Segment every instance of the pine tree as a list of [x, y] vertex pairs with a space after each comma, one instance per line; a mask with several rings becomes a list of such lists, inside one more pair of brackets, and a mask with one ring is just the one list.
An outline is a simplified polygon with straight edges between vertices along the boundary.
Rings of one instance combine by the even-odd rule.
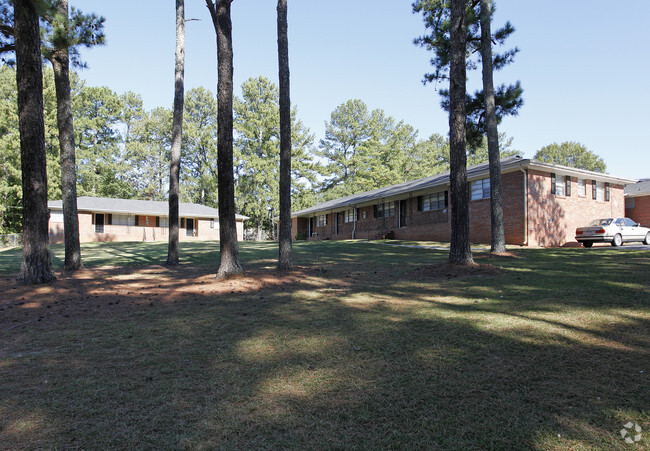
[[17, 93], [18, 102], [23, 196], [23, 258], [18, 279], [20, 283], [28, 285], [54, 282], [56, 278], [52, 270], [48, 231], [47, 187], [45, 141], [44, 133], [42, 71], [39, 17], [37, 6], [33, 0], [15, 0], [14, 5]]
[[290, 91], [290, 74], [289, 65], [288, 40], [287, 0], [278, 0], [277, 9], [278, 52], [279, 70], [279, 109], [280, 131], [280, 153], [279, 210], [280, 215], [278, 236], [279, 244], [279, 251], [278, 270], [289, 270], [293, 269], [292, 252], [291, 223], [291, 114]]
[[[523, 91], [519, 82], [509, 86], [502, 85], [495, 92], [492, 75], [493, 69], [499, 69], [513, 61], [518, 49], [512, 49], [493, 57], [492, 52], [493, 41], [501, 45], [515, 30], [509, 22], [495, 33], [491, 34], [492, 0], [477, 0], [465, 4], [467, 53], [480, 52], [483, 76], [483, 90], [475, 92], [473, 96], [466, 94], [466, 139], [470, 149], [480, 147], [483, 137], [487, 134], [490, 159], [491, 215], [492, 252], [505, 252], [505, 237], [501, 196], [500, 158], [499, 154], [497, 125], [505, 115], [516, 115], [523, 102], [521, 96]], [[415, 43], [435, 52], [435, 57], [430, 60], [436, 71], [425, 76], [425, 82], [439, 82], [447, 78], [450, 60], [450, 3], [444, 0], [418, 0], [413, 4], [414, 12], [423, 12], [426, 27], [431, 30], [431, 34], [417, 38]], [[450, 111], [450, 90], [440, 89], [443, 110]], [[466, 67], [473, 69], [477, 64], [473, 61], [465, 61]]]
[[183, 121], [184, 99], [184, 69], [185, 31], [184, 0], [176, 0], [176, 38], [175, 61], [175, 80], [172, 134], [170, 171], [169, 190], [169, 233], [167, 265], [179, 265], [179, 194], [182, 128]]
[[483, 89], [485, 100], [485, 119], [488, 148], [490, 180], [491, 241], [491, 253], [502, 253], [506, 252], [502, 196], [500, 157], [498, 140], [497, 119], [493, 78], [491, 20], [491, 0], [481, 0], [480, 7], [481, 47]]
[[218, 81], [217, 92], [218, 116], [218, 192], [220, 239], [220, 264], [217, 277], [223, 278], [243, 272], [239, 259], [239, 252], [236, 229], [235, 214], [233, 159], [233, 56], [232, 43], [231, 0], [205, 0], [211, 15], [217, 38]]
[[450, 107], [449, 111], [450, 137], [450, 187], [451, 209], [451, 238], [449, 258], [449, 263], [460, 264], [473, 264], [473, 259], [470, 246], [468, 193], [466, 159], [465, 105], [466, 85], [466, 27], [465, 0], [451, 0], [450, 7], [450, 65], [449, 74], [450, 86], [449, 91]]

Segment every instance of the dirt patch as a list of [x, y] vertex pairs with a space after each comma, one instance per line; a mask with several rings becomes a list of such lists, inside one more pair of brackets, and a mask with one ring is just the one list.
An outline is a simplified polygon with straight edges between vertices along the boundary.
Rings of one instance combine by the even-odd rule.
[[85, 269], [74, 272], [57, 272], [57, 281], [51, 284], [36, 286], [24, 286], [17, 284], [14, 277], [0, 278], [0, 330], [10, 330], [28, 327], [37, 323], [49, 323], [53, 321], [65, 321], [67, 317], [74, 320], [113, 314], [127, 310], [155, 308], [171, 304], [188, 303], [203, 305], [214, 302], [235, 302], [245, 297], [256, 302], [266, 302], [275, 294], [290, 291], [300, 285], [311, 290], [326, 290], [337, 293], [355, 286], [360, 287], [385, 284], [387, 280], [437, 280], [463, 277], [496, 276], [502, 274], [504, 270], [488, 264], [454, 265], [445, 263], [418, 267], [411, 271], [350, 271], [348, 267], [330, 266], [298, 266], [291, 272], [278, 272], [273, 266], [247, 270], [244, 274], [224, 279], [217, 279], [214, 268], [188, 264], [171, 267], [156, 265], [136, 267], [109, 267]]
[[0, 329], [9, 330], [48, 320], [102, 315], [133, 308], [149, 308], [170, 303], [189, 302], [205, 303], [212, 299], [226, 300], [241, 295], [254, 293], [260, 297], [270, 293], [286, 290], [292, 285], [319, 274], [320, 270], [306, 267], [297, 267], [294, 271], [285, 273], [271, 269], [247, 271], [244, 275], [218, 280], [215, 276], [216, 272], [211, 268], [182, 265], [171, 268], [159, 265], [137, 267], [84, 269], [74, 272], [58, 272], [57, 281], [51, 284], [35, 286], [24, 286], [17, 284], [14, 277], [0, 278]]

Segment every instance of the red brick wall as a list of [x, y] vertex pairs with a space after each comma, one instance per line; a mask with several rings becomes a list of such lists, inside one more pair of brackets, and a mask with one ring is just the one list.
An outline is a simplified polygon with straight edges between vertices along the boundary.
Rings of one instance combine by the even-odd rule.
[[[525, 175], [522, 171], [502, 174], [502, 199], [504, 218], [505, 239], [507, 244], [516, 245], [523, 244], [525, 237], [525, 216], [524, 212], [525, 204]], [[472, 242], [489, 244], [491, 240], [491, 224], [490, 199], [470, 200], [470, 236]]]
[[641, 224], [646, 227], [650, 227], [650, 195], [646, 196], [633, 197], [635, 205], [634, 208], [625, 208], [625, 215], [636, 222]]
[[594, 219], [624, 215], [624, 208], [623, 185], [610, 185], [610, 201], [597, 201], [592, 198], [591, 180], [587, 180], [586, 197], [578, 196], [578, 183], [576, 178], [571, 178], [571, 196], [558, 196], [551, 193], [551, 180], [550, 173], [543, 173], [531, 170], [528, 177], [529, 185], [528, 202], [529, 200], [528, 235], [529, 245], [546, 247], [570, 245], [577, 245], [575, 238], [575, 229], [585, 225]]
[[[140, 226], [112, 225], [104, 224], [104, 233], [95, 233], [95, 227], [92, 213], [83, 212], [79, 214], [79, 222], [80, 242], [109, 241], [168, 241], [168, 227], [155, 227], [156, 221], [155, 216], [149, 216], [149, 222], [150, 226], [146, 226], [145, 216], [140, 216]], [[210, 219], [194, 219], [195, 236], [186, 236], [186, 228], [180, 228], [179, 237], [180, 241], [203, 240], [219, 240], [219, 228], [210, 228]], [[62, 243], [64, 239], [63, 223], [50, 221], [49, 225], [50, 243]], [[236, 221], [237, 239], [243, 241], [243, 221]]]
[[[577, 178], [571, 178], [571, 196], [557, 196], [551, 193], [551, 173], [530, 170], [526, 173], [518, 171], [502, 174], [505, 238], [508, 245], [523, 245], [526, 241], [529, 246], [559, 246], [575, 244], [575, 229], [598, 217], [624, 216], [623, 185], [610, 185], [610, 201], [592, 200], [591, 181], [587, 181], [586, 196], [578, 196]], [[361, 207], [354, 238], [360, 239], [378, 239], [385, 237], [406, 240], [450, 241], [450, 209], [425, 212], [417, 211], [417, 195], [404, 199], [407, 203], [406, 227], [399, 227], [399, 201], [395, 201], [395, 216], [374, 219], [374, 206]], [[491, 243], [490, 199], [469, 201], [470, 221], [470, 236], [473, 243]], [[340, 215], [338, 229], [335, 225], [336, 213], [328, 212], [327, 226], [313, 228], [312, 240], [333, 239], [352, 239], [353, 223], [343, 223]], [[293, 218], [293, 235], [303, 230], [306, 236], [309, 226], [308, 218]], [[529, 215], [525, 214], [527, 203]]]

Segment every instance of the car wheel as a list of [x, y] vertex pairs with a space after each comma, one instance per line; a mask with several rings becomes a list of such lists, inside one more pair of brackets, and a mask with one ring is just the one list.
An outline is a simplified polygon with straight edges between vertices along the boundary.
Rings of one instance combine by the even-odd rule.
[[650, 245], [650, 232], [648, 232], [645, 237], [644, 241], [643, 242], [644, 245]]
[[611, 244], [613, 245], [611, 246], [617, 247], [621, 246], [623, 244], [623, 240], [621, 235], [620, 234], [616, 234], [613, 239]]
[[587, 242], [587, 241], [582, 243], [585, 248], [591, 248], [593, 246], [593, 242]]

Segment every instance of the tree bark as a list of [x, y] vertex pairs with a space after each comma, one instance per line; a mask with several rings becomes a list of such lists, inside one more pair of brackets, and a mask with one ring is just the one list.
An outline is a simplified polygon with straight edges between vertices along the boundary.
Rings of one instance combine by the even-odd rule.
[[205, 0], [211, 14], [217, 38], [218, 79], [217, 86], [217, 101], [218, 111], [217, 118], [218, 128], [217, 132], [218, 188], [218, 199], [220, 230], [220, 266], [216, 278], [223, 278], [241, 273], [242, 269], [239, 259], [235, 214], [233, 159], [233, 61], [232, 38], [231, 7], [232, 0]]
[[179, 264], [179, 195], [180, 173], [181, 147], [184, 101], [184, 95], [185, 27], [184, 0], [176, 0], [176, 38], [175, 61], [175, 79], [174, 102], [170, 164], [169, 209], [169, 229], [168, 252], [166, 265], [174, 266]]
[[486, 113], [486, 130], [487, 134], [490, 180], [490, 202], [491, 224], [491, 252], [496, 253], [506, 252], [502, 196], [500, 157], [498, 139], [497, 120], [493, 79], [492, 43], [491, 28], [491, 0], [481, 0], [480, 9], [481, 43], [482, 74]]
[[450, 186], [451, 208], [451, 237], [449, 262], [456, 264], [471, 264], [473, 261], [470, 244], [468, 192], [467, 179], [466, 133], [465, 129], [466, 115], [465, 105], [466, 87], [466, 29], [465, 0], [451, 0], [450, 58], [450, 115], [449, 119], [450, 129]]
[[48, 283], [56, 280], [51, 264], [48, 231], [49, 212], [47, 206], [47, 187], [43, 108], [42, 69], [39, 18], [33, 0], [14, 0], [15, 27], [17, 94], [19, 116], [23, 201], [23, 258], [18, 280], [22, 284], [35, 284]]
[[292, 154], [291, 143], [291, 114], [290, 91], [290, 78], [288, 46], [287, 0], [278, 0], [277, 7], [278, 49], [279, 73], [279, 102], [280, 124], [280, 161], [279, 184], [279, 229], [278, 234], [279, 250], [278, 270], [289, 270], [293, 269], [292, 252], [291, 223], [291, 158]]
[[54, 40], [54, 49], [52, 55], [52, 62], [57, 100], [57, 121], [59, 136], [62, 184], [62, 198], [64, 222], [64, 240], [65, 250], [64, 269], [73, 271], [82, 268], [82, 263], [80, 245], [76, 182], [77, 184], [73, 118], [70, 93], [68, 39], [69, 32], [68, 15], [68, 0], [56, 0], [57, 13], [65, 22], [54, 26], [62, 27], [63, 39], [59, 38]]

